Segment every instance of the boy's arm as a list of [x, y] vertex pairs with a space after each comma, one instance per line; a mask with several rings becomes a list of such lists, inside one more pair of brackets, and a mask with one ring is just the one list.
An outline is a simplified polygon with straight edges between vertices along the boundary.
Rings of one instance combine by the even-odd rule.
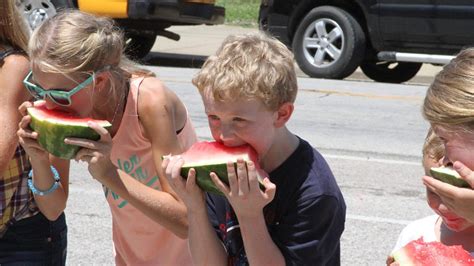
[[270, 265], [274, 266], [279, 265], [285, 265], [285, 259], [281, 251], [273, 241], [270, 235], [264, 219], [263, 213], [262, 213], [255, 217], [243, 217], [239, 219], [240, 228], [249, 265]]
[[205, 210], [188, 210], [188, 216], [189, 226], [188, 230], [189, 244], [192, 260], [194, 265], [227, 265], [227, 253], [222, 243], [218, 238], [214, 229], [209, 221], [207, 212]]

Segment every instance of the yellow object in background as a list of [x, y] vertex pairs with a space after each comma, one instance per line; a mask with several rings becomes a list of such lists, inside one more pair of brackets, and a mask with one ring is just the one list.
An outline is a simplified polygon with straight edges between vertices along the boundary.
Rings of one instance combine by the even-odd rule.
[[86, 12], [103, 16], [107, 16], [113, 18], [128, 18], [127, 10], [128, 4], [128, 0], [99, 0], [101, 1], [93, 0], [78, 0], [78, 5], [80, 10]]

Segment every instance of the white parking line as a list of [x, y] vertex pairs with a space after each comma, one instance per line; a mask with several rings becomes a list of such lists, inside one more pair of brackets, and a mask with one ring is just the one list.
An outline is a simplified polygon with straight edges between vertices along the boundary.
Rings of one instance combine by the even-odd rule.
[[417, 166], [421, 166], [421, 162], [406, 161], [402, 160], [382, 159], [367, 157], [362, 157], [346, 155], [344, 155], [322, 154], [326, 158], [340, 159], [357, 161], [376, 162], [392, 164], [412, 165]]
[[377, 223], [388, 223], [395, 224], [406, 225], [410, 223], [412, 221], [404, 220], [391, 219], [387, 218], [375, 217], [368, 216], [356, 215], [347, 214], [346, 217], [348, 219], [362, 221]]

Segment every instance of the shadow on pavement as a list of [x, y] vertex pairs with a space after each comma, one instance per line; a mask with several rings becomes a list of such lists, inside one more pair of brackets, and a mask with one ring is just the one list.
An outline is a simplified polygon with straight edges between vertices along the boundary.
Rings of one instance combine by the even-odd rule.
[[140, 60], [139, 62], [146, 65], [159, 66], [177, 67], [196, 68], [200, 68], [203, 64], [207, 57], [207, 56], [200, 55], [182, 54], [168, 53], [154, 52], [150, 52], [147, 56]]

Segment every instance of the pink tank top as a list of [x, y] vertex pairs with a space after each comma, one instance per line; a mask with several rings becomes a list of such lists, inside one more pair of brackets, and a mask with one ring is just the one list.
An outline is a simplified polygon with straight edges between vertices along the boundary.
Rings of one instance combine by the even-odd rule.
[[[160, 225], [149, 218], [121, 197], [104, 187], [106, 198], [110, 206], [113, 222], [113, 239], [115, 250], [115, 260], [117, 265], [191, 265], [191, 259], [186, 240], [181, 239]], [[111, 160], [116, 166], [144, 184], [157, 190], [161, 190], [160, 184], [153, 159], [150, 141], [143, 136], [139, 122], [137, 108], [138, 93], [143, 77], [132, 79], [126, 106], [120, 127], [113, 139], [113, 146], [111, 154]], [[185, 126], [177, 136], [184, 150], [196, 142], [197, 138], [189, 116], [188, 117]]]

